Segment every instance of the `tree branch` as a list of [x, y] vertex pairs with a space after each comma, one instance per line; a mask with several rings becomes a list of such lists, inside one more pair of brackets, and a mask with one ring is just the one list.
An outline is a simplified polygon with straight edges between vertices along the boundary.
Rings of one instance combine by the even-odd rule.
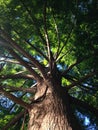
[[75, 81], [71, 84], [67, 86], [66, 86], [68, 90], [77, 85], [79, 85], [87, 79], [95, 75], [97, 73], [94, 72], [92, 72], [88, 74], [76, 81]]
[[6, 91], [1, 88], [0, 89], [0, 93], [2, 94], [14, 102], [20, 105], [24, 108], [26, 109], [30, 109], [31, 107], [31, 105], [23, 101], [19, 98], [18, 98]]
[[71, 48], [65, 53], [61, 55], [63, 56], [61, 56], [57, 58], [56, 57], [56, 62], [60, 61], [60, 60], [70, 52], [74, 49], [72, 48]]
[[73, 30], [73, 25], [68, 35], [64, 45], [63, 45], [59, 51], [57, 56], [56, 59], [58, 58], [60, 54], [63, 50], [69, 39]]
[[[28, 44], [37, 52], [42, 56], [48, 61], [49, 60], [47, 56], [45, 55], [44, 54], [40, 49], [36, 47], [32, 44], [29, 42], [30, 41], [25, 39], [24, 41]], [[16, 34], [20, 37], [20, 34], [15, 30], [14, 30]]]
[[46, 55], [45, 56], [43, 52], [42, 54], [42, 51], [30, 43], [30, 42], [26, 40], [24, 41], [28, 44], [34, 49], [41, 55], [48, 61], [49, 60], [47, 56]]
[[62, 76], [66, 75], [72, 68], [83, 61], [83, 59], [79, 60], [78, 60], [67, 68], [63, 73], [62, 71]]
[[14, 41], [11, 39], [5, 31], [1, 29], [1, 33], [3, 37], [4, 37], [7, 42], [8, 40], [9, 45], [15, 49], [26, 57], [31, 61], [33, 65], [37, 67], [43, 76], [44, 77], [46, 77], [46, 74], [44, 70], [44, 66], [38, 62], [35, 58], [28, 53], [22, 48]]
[[24, 66], [28, 69], [31, 74], [32, 74], [33, 78], [39, 82], [40, 82], [42, 78], [39, 76], [40, 75], [36, 73], [24, 60], [14, 51], [10, 49], [10, 53]]
[[[22, 118], [25, 112], [25, 110], [21, 112], [17, 115], [14, 115], [16, 116], [7, 123], [9, 124], [6, 124], [3, 128], [3, 130], [7, 130], [17, 122]], [[27, 114], [27, 111], [26, 112]]]
[[54, 16], [53, 14], [53, 18], [55, 26], [56, 34], [57, 34], [58, 44], [57, 51], [55, 55], [55, 59], [57, 59], [59, 53], [60, 45], [60, 37], [57, 24], [56, 25], [56, 21]]
[[12, 75], [14, 74], [10, 75], [0, 75], [0, 79], [5, 79], [3, 80], [8, 79], [33, 79], [35, 77], [29, 74], [24, 75], [26, 74], [18, 74]]
[[52, 67], [53, 63], [52, 64], [53, 60], [53, 54], [52, 54], [50, 45], [49, 38], [48, 34], [46, 20], [47, 22], [46, 13], [46, 9], [47, 1], [45, 1], [43, 13], [44, 26], [45, 36], [47, 48], [48, 55], [49, 61], [50, 70], [52, 71]]
[[30, 19], [31, 19], [32, 24], [34, 25], [35, 29], [40, 37], [40, 38], [42, 41], [45, 46], [46, 44], [45, 40], [41, 33], [40, 29], [38, 27], [36, 18], [33, 16], [27, 6], [26, 4], [25, 6], [25, 2], [22, 0], [20, 0], [23, 6], [26, 10], [28, 14]]
[[88, 110], [96, 116], [98, 117], [98, 109], [97, 109], [91, 105], [86, 102], [80, 100], [71, 96], [69, 96], [70, 102], [78, 106], [83, 108], [88, 111]]
[[8, 86], [4, 85], [0, 85], [0, 88], [4, 88], [14, 91], [20, 91], [28, 93], [35, 93], [37, 91], [36, 87], [28, 88], [19, 87], [11, 86], [6, 85]]
[[14, 60], [6, 59], [2, 59], [4, 60], [0, 60], [0, 62], [7, 62], [15, 64], [20, 64], [20, 62]]
[[[96, 91], [97, 91], [97, 88], [96, 90], [94, 86], [92, 87], [88, 86], [90, 85], [87, 86], [81, 83], [79, 84], [78, 84], [80, 89], [82, 89], [84, 91], [88, 92], [89, 90]], [[76, 77], [72, 77], [68, 75], [66, 75], [65, 78], [69, 80], [70, 82], [71, 80], [71, 83], [78, 81]], [[78, 87], [78, 86], [77, 85], [77, 87]], [[93, 89], [93, 87], [94, 87], [94, 88]]]

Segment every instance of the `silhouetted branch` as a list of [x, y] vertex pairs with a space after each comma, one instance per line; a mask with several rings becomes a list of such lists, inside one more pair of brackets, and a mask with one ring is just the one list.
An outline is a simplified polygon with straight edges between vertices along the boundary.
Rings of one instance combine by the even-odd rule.
[[[23, 116], [25, 112], [25, 110], [19, 113], [20, 114], [15, 115], [15, 117], [8, 122], [3, 128], [2, 130], [7, 130], [12, 126], [16, 124]], [[26, 112], [27, 114], [27, 111]]]
[[38, 35], [42, 41], [45, 46], [46, 44], [44, 37], [43, 37], [39, 28], [37, 24], [37, 20], [31, 13], [24, 1], [25, 0], [20, 0], [23, 6], [28, 13], [30, 19], [35, 28], [36, 31]]
[[56, 59], [58, 58], [60, 54], [63, 50], [69, 39], [73, 30], [73, 25], [69, 33], [68, 34], [67, 38], [64, 44], [59, 51]]
[[33, 79], [35, 77], [29, 74], [12, 74], [10, 75], [0, 75], [0, 79]]
[[92, 72], [88, 74], [76, 81], [75, 81], [71, 84], [66, 86], [68, 90], [77, 85], [79, 85], [86, 80], [91, 77], [95, 75], [97, 73], [94, 72]]
[[28, 93], [35, 93], [37, 91], [36, 87], [28, 88], [18, 87], [5, 85], [0, 85], [0, 88], [4, 88], [14, 91], [20, 91]]
[[69, 96], [70, 102], [71, 103], [77, 105], [78, 107], [82, 107], [82, 108], [91, 112], [92, 113], [97, 117], [98, 117], [98, 109], [97, 109], [91, 105], [86, 102], [80, 100], [71, 96]]
[[56, 62], [60, 61], [60, 60], [70, 52], [74, 49], [72, 48], [71, 47], [68, 51], [63, 54], [61, 55], [63, 56], [61, 56], [57, 58], [56, 57]]
[[78, 60], [67, 68], [63, 73], [62, 71], [62, 76], [66, 75], [72, 68], [83, 61], [83, 58], [82, 60]]
[[31, 61], [33, 65], [37, 67], [42, 74], [44, 78], [45, 76], [46, 78], [46, 75], [44, 70], [44, 66], [37, 61], [39, 60], [37, 60], [32, 56], [28, 53], [20, 46], [8, 36], [8, 35], [4, 30], [0, 30], [2, 34], [2, 36], [6, 39], [4, 40], [8, 41], [9, 45], [15, 49], [26, 57]]
[[20, 105], [24, 108], [26, 109], [30, 109], [31, 107], [31, 105], [25, 102], [19, 98], [18, 98], [6, 91], [1, 88], [0, 89], [0, 93], [2, 94], [14, 102]]
[[35, 80], [40, 81], [41, 81], [42, 78], [41, 78], [39, 74], [38, 74], [27, 64], [26, 63], [17, 53], [12, 50], [10, 50], [10, 52], [21, 64], [27, 68], [32, 75]]
[[49, 60], [47, 56], [45, 55], [44, 54], [42, 51], [30, 43], [29, 41], [25, 40], [26, 44], [27, 43], [34, 49], [41, 55], [48, 61]]

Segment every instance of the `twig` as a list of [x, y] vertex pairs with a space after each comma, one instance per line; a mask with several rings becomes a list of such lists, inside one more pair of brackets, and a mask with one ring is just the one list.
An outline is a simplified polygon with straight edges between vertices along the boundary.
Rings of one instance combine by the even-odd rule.
[[35, 29], [40, 37], [44, 45], [46, 45], [45, 39], [44, 38], [41, 33], [40, 29], [38, 27], [36, 18], [33, 16], [27, 6], [23, 0], [20, 0], [23, 6], [26, 10], [28, 12], [29, 18], [30, 18], [33, 25], [34, 25]]
[[63, 50], [69, 39], [73, 29], [73, 26], [70, 31], [64, 44], [59, 51], [56, 59], [58, 58], [60, 54]]

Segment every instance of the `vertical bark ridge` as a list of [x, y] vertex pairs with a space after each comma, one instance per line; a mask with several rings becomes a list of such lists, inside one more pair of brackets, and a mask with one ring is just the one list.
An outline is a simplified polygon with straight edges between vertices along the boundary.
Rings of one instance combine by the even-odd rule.
[[30, 118], [28, 128], [28, 130], [72, 130], [72, 129], [69, 123], [68, 124], [67, 113], [66, 106], [63, 105], [63, 102], [61, 98], [56, 93], [52, 91], [51, 93], [50, 89], [48, 93], [48, 90], [45, 98], [42, 102], [34, 104], [30, 112], [29, 113]]

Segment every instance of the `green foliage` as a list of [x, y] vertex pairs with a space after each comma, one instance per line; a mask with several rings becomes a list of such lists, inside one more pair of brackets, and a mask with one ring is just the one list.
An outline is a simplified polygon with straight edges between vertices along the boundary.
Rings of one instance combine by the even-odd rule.
[[[44, 0], [29, 0], [31, 1], [24, 0], [0, 0], [0, 28], [3, 28], [17, 44], [21, 46], [24, 50], [36, 59], [46, 67], [47, 67], [48, 63], [47, 59], [38, 52], [35, 48], [41, 50], [44, 55], [47, 55], [47, 48], [45, 44], [45, 34], [44, 27], [45, 29], [44, 13], [44, 9], [45, 3], [47, 7], [46, 10], [46, 19], [47, 31], [52, 53], [55, 58], [57, 51], [60, 52], [58, 58], [57, 56], [56, 62], [59, 67], [58, 67], [61, 73], [77, 61], [83, 60], [82, 62], [74, 66], [68, 73], [70, 79], [66, 78], [62, 78], [62, 86], [70, 85], [73, 81], [71, 80], [77, 80], [90, 72], [94, 71], [98, 71], [98, 46], [97, 42], [98, 26], [98, 20], [97, 13], [98, 9], [97, 0], [76, 1], [76, 0], [70, 1], [72, 0], [48, 0], [46, 4]], [[88, 102], [97, 108], [98, 108], [98, 78], [97, 73], [96, 75], [88, 79], [80, 85], [80, 84], [71, 89], [69, 93], [73, 96], [81, 100]], [[0, 65], [4, 63], [4, 67], [0, 71], [0, 75], [14, 75], [20, 72], [24, 71], [23, 74], [29, 74], [29, 71], [19, 63], [11, 63], [6, 61], [6, 59], [16, 61], [13, 56], [11, 56], [5, 47], [0, 45]], [[36, 81], [25, 79], [0, 79], [0, 85], [7, 85], [11, 86], [29, 88]], [[16, 105], [15, 110], [16, 113], [13, 113], [9, 115], [9, 111], [5, 110], [0, 103], [0, 126], [1, 128], [11, 119], [19, 112], [19, 106]], [[18, 97], [22, 97], [23, 101], [29, 102], [27, 98], [31, 95], [26, 95], [22, 92], [12, 92]], [[32, 66], [31, 61], [30, 61], [20, 53], [16, 51], [22, 59], [28, 63]], [[21, 129], [22, 120], [20, 124], [16, 124], [11, 130], [16, 130]], [[90, 89], [85, 88], [90, 86]], [[3, 57], [4, 61], [1, 61]], [[37, 69], [35, 71], [39, 73]], [[7, 42], [8, 46], [10, 44]], [[5, 88], [5, 90], [9, 90]], [[1, 35], [0, 40], [1, 42]], [[15, 48], [12, 49], [15, 50]], [[87, 86], [84, 85], [87, 84]], [[9, 58], [4, 58], [7, 57]]]

